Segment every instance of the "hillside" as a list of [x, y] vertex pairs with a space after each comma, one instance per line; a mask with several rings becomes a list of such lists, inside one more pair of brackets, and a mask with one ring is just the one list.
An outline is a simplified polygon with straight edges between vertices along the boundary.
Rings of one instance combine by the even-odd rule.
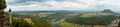
[[116, 14], [113, 12], [114, 13], [108, 12], [103, 12], [105, 13], [101, 12], [96, 12], [98, 13], [87, 13], [74, 16], [70, 18], [67, 18], [65, 21], [78, 24], [85, 25], [92, 25], [90, 24], [99, 25], [107, 25], [111, 23], [111, 21], [112, 21], [117, 18], [115, 17], [120, 14]]
[[[12, 25], [14, 25], [11, 27], [35, 27], [34, 24], [35, 23], [30, 20], [32, 19], [27, 18], [22, 19], [20, 18], [15, 18], [14, 16], [13, 21]], [[29, 21], [27, 20], [29, 19]]]

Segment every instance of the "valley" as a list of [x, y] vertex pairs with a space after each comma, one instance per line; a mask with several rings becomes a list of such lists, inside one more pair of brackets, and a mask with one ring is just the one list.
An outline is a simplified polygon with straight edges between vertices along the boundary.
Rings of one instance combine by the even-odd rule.
[[[117, 18], [118, 15], [120, 15], [120, 14], [115, 13], [108, 11], [107, 12], [104, 11], [103, 13], [101, 10], [100, 12], [84, 12], [84, 11], [74, 12], [73, 11], [71, 12], [71, 11], [18, 11], [18, 12], [13, 12], [12, 16], [13, 15], [13, 19], [15, 19], [13, 20], [14, 23], [14, 25], [13, 25], [15, 27], [15, 26], [22, 26], [26, 24], [30, 24], [26, 26], [27, 27], [27, 26], [31, 26], [31, 27], [107, 27], [111, 22]], [[20, 25], [16, 25], [18, 22], [23, 22], [23, 23], [20, 23]], [[16, 21], [16, 19], [20, 19]], [[83, 12], [82, 14], [81, 12]], [[21, 20], [23, 20], [21, 21]], [[24, 24], [22, 25], [22, 24]], [[15, 21], [14, 20], [15, 20]], [[19, 20], [20, 20], [20, 21]], [[18, 22], [17, 22], [18, 21]], [[32, 25], [32, 26], [31, 25]]]

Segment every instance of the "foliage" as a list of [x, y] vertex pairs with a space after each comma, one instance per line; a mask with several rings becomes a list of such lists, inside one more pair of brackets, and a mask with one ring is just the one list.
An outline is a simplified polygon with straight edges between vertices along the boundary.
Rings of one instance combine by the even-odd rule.
[[6, 8], [7, 7], [6, 4], [5, 0], [2, 0], [2, 2], [0, 2], [0, 10], [2, 10]]
[[[31, 19], [34, 23], [35, 24], [34, 27], [55, 27], [51, 24], [53, 23], [50, 23], [52, 19], [53, 21], [53, 18], [51, 17], [45, 17], [39, 18], [39, 16], [34, 16], [30, 14], [25, 15], [27, 14], [23, 15], [17, 14], [13, 14], [13, 17], [16, 17], [22, 19], [27, 18], [31, 18]], [[48, 20], [50, 21], [46, 21], [47, 20]]]
[[34, 25], [30, 24], [24, 20], [23, 19], [19, 19], [15, 18], [17, 19], [13, 19], [12, 27], [34, 27]]
[[108, 15], [102, 16], [104, 15], [100, 16], [101, 15], [89, 17], [83, 18], [86, 16], [82, 17], [79, 17], [82, 15], [78, 15], [70, 18], [67, 18], [65, 21], [78, 24], [85, 25], [93, 25], [91, 24], [98, 25], [107, 25], [111, 23], [111, 20], [112, 22], [115, 18], [116, 20], [116, 15]]

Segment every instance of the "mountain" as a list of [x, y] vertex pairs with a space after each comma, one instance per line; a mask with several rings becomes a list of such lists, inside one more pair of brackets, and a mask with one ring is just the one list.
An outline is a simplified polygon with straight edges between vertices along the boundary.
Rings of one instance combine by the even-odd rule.
[[106, 9], [101, 12], [105, 13], [115, 13], [113, 11], [109, 9]]

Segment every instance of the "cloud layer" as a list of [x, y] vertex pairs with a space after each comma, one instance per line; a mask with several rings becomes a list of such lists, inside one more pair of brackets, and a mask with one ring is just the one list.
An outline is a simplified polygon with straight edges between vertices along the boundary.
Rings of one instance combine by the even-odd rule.
[[8, 8], [13, 8], [11, 9], [16, 11], [27, 10], [101, 10], [105, 8], [106, 10], [106, 8], [111, 9], [117, 10], [120, 9], [119, 6], [120, 8], [120, 0], [6, 0], [7, 2]]

